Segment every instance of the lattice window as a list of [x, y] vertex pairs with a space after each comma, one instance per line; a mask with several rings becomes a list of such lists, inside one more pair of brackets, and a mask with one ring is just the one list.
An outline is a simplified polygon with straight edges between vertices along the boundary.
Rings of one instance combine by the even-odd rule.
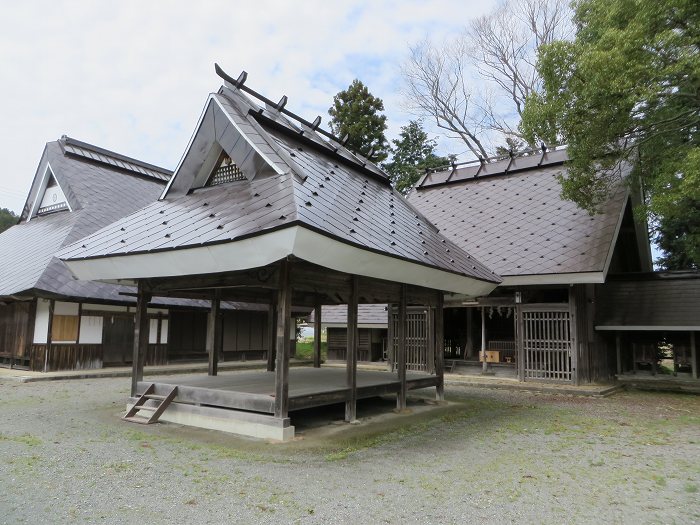
[[206, 185], [206, 186], [210, 186], [237, 181], [246, 180], [245, 176], [238, 166], [227, 155], [223, 155], [218, 165], [219, 167], [213, 171]]
[[42, 207], [37, 210], [37, 215], [42, 215], [63, 210], [68, 209], [68, 206], [66, 202], [62, 202], [60, 203], [54, 204]]

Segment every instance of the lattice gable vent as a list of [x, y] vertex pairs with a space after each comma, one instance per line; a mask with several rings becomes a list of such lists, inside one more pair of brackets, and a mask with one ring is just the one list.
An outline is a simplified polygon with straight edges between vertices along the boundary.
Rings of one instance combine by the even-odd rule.
[[212, 186], [237, 181], [245, 180], [246, 178], [242, 171], [225, 152], [222, 152], [217, 163], [216, 164], [205, 185], [206, 186]]

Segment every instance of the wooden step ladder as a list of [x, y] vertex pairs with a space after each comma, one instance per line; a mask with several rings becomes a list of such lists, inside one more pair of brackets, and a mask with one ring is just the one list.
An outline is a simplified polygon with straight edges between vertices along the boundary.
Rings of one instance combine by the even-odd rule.
[[[176, 396], [178, 388], [176, 385], [165, 395], [155, 395], [155, 384], [150, 384], [144, 392], [139, 397], [136, 402], [126, 413], [122, 418], [123, 420], [141, 424], [151, 424], [157, 422], [160, 417]], [[159, 402], [158, 406], [146, 406], [145, 403], [150, 400]], [[141, 415], [141, 412], [150, 412], [149, 416]]]

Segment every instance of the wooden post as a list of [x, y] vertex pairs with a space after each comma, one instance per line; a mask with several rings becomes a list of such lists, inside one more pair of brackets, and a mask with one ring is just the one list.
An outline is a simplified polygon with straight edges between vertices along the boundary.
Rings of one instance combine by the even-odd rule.
[[400, 297], [398, 312], [397, 340], [398, 339], [396, 360], [397, 364], [398, 378], [400, 383], [400, 387], [397, 399], [397, 410], [404, 410], [406, 407], [406, 395], [407, 391], [406, 386], [406, 326], [407, 304], [407, 284], [401, 284]]
[[148, 346], [148, 336], [149, 322], [147, 314], [147, 306], [151, 296], [145, 291], [143, 283], [139, 279], [138, 284], [137, 301], [135, 317], [134, 342], [133, 348], [132, 371], [131, 396], [135, 396], [137, 391], [137, 383], [143, 379], [143, 371], [146, 354]]
[[277, 293], [276, 336], [275, 388], [274, 417], [284, 419], [288, 417], [289, 366], [289, 352], [290, 344], [289, 340], [291, 311], [291, 300], [292, 292], [289, 274], [289, 263], [285, 258], [280, 264], [279, 287]]
[[49, 357], [52, 347], [52, 333], [54, 316], [55, 302], [52, 298], [49, 303], [49, 317], [48, 322], [47, 341], [44, 359], [44, 364], [43, 371], [48, 372], [49, 370], [48, 365]]
[[488, 370], [488, 364], [486, 360], [486, 332], [485, 311], [485, 307], [481, 307], [481, 352], [483, 361], [482, 364], [482, 373], [486, 373]]
[[615, 339], [616, 351], [617, 373], [618, 376], [622, 374], [622, 370], [621, 349], [621, 337], [619, 332], [616, 332]]
[[435, 310], [435, 329], [434, 336], [436, 340], [435, 343], [436, 358], [435, 363], [436, 375], [438, 379], [438, 383], [436, 387], [436, 398], [439, 402], [444, 400], [444, 296], [442, 292], [438, 292], [437, 303]]
[[345, 421], [350, 422], [356, 421], [356, 405], [357, 401], [356, 378], [357, 364], [358, 342], [358, 329], [357, 325], [358, 317], [358, 279], [354, 274], [351, 278], [351, 290], [347, 308], [347, 340], [346, 363], [346, 383], [350, 391], [350, 399], [346, 401], [345, 414]]
[[473, 308], [469, 307], [465, 308], [466, 312], [466, 339], [464, 352], [462, 357], [465, 359], [473, 356], [474, 345], [473, 334]]
[[316, 368], [320, 368], [321, 364], [321, 343], [322, 321], [322, 305], [317, 302], [314, 309], [314, 335], [313, 358], [313, 366]]
[[267, 371], [271, 372], [275, 370], [276, 344], [277, 318], [276, 314], [277, 308], [277, 303], [276, 299], [272, 299], [268, 309], [268, 330], [267, 334], [268, 338], [267, 363]]
[[515, 313], [516, 317], [516, 356], [518, 371], [518, 377], [519, 381], [525, 381], [525, 362], [524, 337], [524, 331], [525, 327], [522, 306], [519, 301], [516, 301]]
[[427, 372], [430, 374], [436, 373], [437, 359], [435, 341], [436, 343], [435, 330], [435, 317], [436, 313], [434, 308], [428, 306], [426, 309], [426, 331], [425, 329], [427, 348]]
[[690, 335], [690, 339], [691, 361], [691, 366], [692, 378], [696, 380], [698, 379], [698, 358], [696, 348], [696, 343], [695, 332], [691, 330]]
[[221, 292], [218, 288], [214, 293], [214, 297], [211, 301], [211, 307], [209, 312], [207, 321], [206, 344], [206, 350], [208, 354], [208, 376], [216, 376], [218, 373], [218, 368], [219, 354], [221, 350], [223, 341], [221, 335], [222, 327], [220, 321], [220, 302]]
[[388, 371], [393, 372], [396, 361], [396, 355], [394, 343], [395, 338], [394, 331], [394, 318], [393, 314], [394, 310], [394, 304], [387, 304], [387, 348], [386, 352], [387, 358]]

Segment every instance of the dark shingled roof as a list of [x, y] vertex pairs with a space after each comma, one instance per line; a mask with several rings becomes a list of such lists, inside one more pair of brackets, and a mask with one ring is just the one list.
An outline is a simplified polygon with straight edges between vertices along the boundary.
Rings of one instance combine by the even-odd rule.
[[[34, 289], [64, 296], [123, 302], [130, 300], [118, 294], [122, 291], [132, 291], [126, 287], [76, 280], [63, 262], [53, 256], [59, 249], [154, 201], [163, 190], [168, 171], [130, 159], [128, 164], [123, 160], [128, 158], [67, 138], [46, 144], [20, 223], [0, 234], [0, 297], [15, 296]], [[73, 211], [62, 211], [42, 216], [28, 217], [32, 205], [41, 189], [41, 180], [48, 163]], [[86, 157], [90, 148], [95, 148], [95, 156], [100, 155], [98, 160]], [[73, 154], [71, 149], [79, 145], [83, 155]], [[105, 159], [119, 160], [120, 166], [113, 165]]]
[[700, 272], [665, 272], [664, 273], [636, 274], [613, 276], [601, 287], [596, 302], [596, 327], [645, 327], [650, 330], [655, 327], [673, 329], [673, 327], [700, 327]]
[[[182, 186], [179, 170], [172, 183], [173, 190], [161, 200], [85, 238], [61, 252], [61, 258], [75, 260], [185, 248], [227, 242], [294, 225], [300, 225], [329, 237], [372, 251], [492, 283], [501, 281], [493, 271], [438, 233], [437, 229], [390, 186], [384, 174], [366, 160], [349, 152], [339, 144], [331, 143], [310, 129], [302, 130], [275, 110], [258, 108], [237, 89], [222, 87], [212, 100], [227, 113], [230, 123], [234, 123], [284, 173], [268, 171], [254, 178], [198, 189], [189, 194]], [[217, 136], [224, 140], [234, 126], [225, 126], [216, 118]]]
[[464, 248], [503, 277], [532, 275], [589, 272], [602, 272], [611, 253], [618, 224], [622, 217], [628, 193], [625, 185], [620, 185], [598, 214], [592, 216], [577, 207], [573, 202], [562, 199], [560, 185], [556, 177], [566, 172], [564, 161], [568, 159], [565, 151], [559, 150], [540, 154], [451, 170], [425, 176], [409, 195], [409, 201], [437, 226], [445, 237]]
[[[386, 327], [388, 324], [387, 304], [358, 304], [358, 325], [376, 325]], [[345, 326], [347, 323], [347, 305], [326, 305], [322, 307], [322, 324], [335, 324]], [[309, 323], [314, 323], [314, 312], [308, 318]]]

